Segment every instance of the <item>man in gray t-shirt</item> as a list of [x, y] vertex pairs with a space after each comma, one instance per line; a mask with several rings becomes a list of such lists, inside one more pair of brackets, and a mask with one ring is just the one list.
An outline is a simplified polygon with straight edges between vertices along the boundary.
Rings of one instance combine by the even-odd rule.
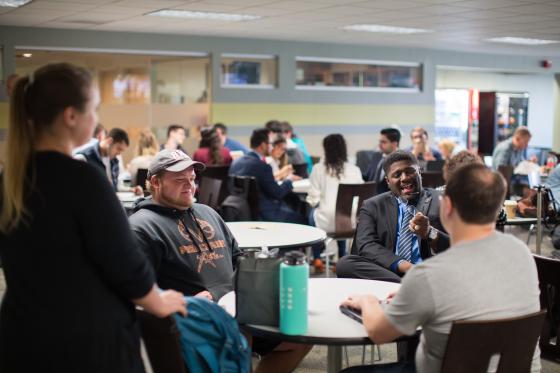
[[[402, 335], [413, 335], [419, 326], [423, 329], [415, 360], [416, 370], [421, 373], [438, 373], [440, 369], [452, 323], [456, 320], [487, 320], [521, 316], [540, 310], [538, 280], [536, 266], [527, 246], [513, 236], [495, 232], [495, 220], [505, 195], [505, 182], [500, 175], [476, 163], [459, 168], [448, 181], [440, 208], [440, 218], [451, 238], [451, 247], [447, 251], [416, 266], [406, 273], [400, 288], [386, 308], [382, 311], [378, 299], [370, 295], [353, 296], [343, 303], [362, 310], [364, 324], [371, 339], [378, 343], [390, 342]], [[533, 372], [540, 372], [539, 351], [536, 347], [532, 367]], [[361, 372], [365, 367], [357, 367]], [[379, 371], [371, 367], [373, 372]]]

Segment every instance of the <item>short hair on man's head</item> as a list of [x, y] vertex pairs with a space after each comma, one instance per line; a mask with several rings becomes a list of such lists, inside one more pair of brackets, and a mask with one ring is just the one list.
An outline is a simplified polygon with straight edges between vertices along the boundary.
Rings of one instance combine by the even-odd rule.
[[104, 126], [100, 123], [98, 123], [95, 128], [94, 131], [94, 137], [97, 137], [100, 133], [105, 132], [106, 134], [106, 130]]
[[383, 170], [385, 173], [385, 175], [388, 175], [388, 172], [392, 164], [402, 161], [406, 161], [414, 165], [418, 165], [418, 161], [416, 157], [410, 152], [403, 150], [397, 150], [387, 156], [383, 164]]
[[227, 133], [227, 126], [225, 124], [221, 123], [215, 123], [213, 126], [214, 129], [219, 129], [223, 135], [226, 135]]
[[293, 132], [293, 128], [291, 124], [289, 122], [285, 121], [281, 122], [281, 128], [283, 133], [292, 132]]
[[282, 125], [280, 121], [276, 120], [269, 120], [265, 125], [265, 127], [267, 130], [278, 134], [278, 133], [282, 133]]
[[427, 139], [429, 136], [427, 131], [422, 127], [416, 127], [410, 132], [411, 139], [414, 132], [420, 132], [426, 136]]
[[254, 149], [258, 147], [264, 142], [268, 143], [269, 139], [269, 130], [265, 128], [261, 128], [263, 129], [255, 129], [252, 133], [250, 140], [250, 145], [252, 149]]
[[108, 138], [112, 138], [113, 139], [113, 143], [125, 143], [128, 147], [129, 145], [129, 138], [127, 132], [122, 129], [118, 128], [114, 128], [109, 131], [109, 132], [107, 136]]
[[531, 134], [529, 130], [526, 126], [521, 126], [515, 129], [514, 136], [525, 137], [531, 137]]
[[443, 171], [444, 175], [447, 179], [459, 168], [468, 164], [474, 164], [472, 163], [480, 164], [484, 164], [482, 159], [476, 154], [470, 152], [466, 150], [462, 150], [455, 155], [450, 158], [447, 162], [445, 162]]
[[401, 135], [400, 131], [399, 130], [395, 128], [390, 127], [388, 128], [383, 128], [380, 132], [380, 134], [385, 136], [391, 142], [395, 142], [398, 144], [400, 143]]
[[449, 197], [459, 216], [465, 223], [472, 224], [485, 224], [494, 223], [502, 206], [506, 193], [506, 183], [503, 177], [497, 172], [491, 170], [482, 164], [475, 163], [460, 167], [450, 176], [445, 189], [445, 195]]
[[182, 125], [176, 124], [172, 124], [168, 126], [167, 133], [167, 137], [168, 139], [171, 133], [176, 131], [180, 129], [185, 130], [185, 129]]

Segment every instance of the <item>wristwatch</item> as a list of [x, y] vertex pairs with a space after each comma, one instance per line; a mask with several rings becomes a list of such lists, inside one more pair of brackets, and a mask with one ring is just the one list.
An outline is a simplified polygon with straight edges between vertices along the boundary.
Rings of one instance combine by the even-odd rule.
[[431, 241], [437, 239], [438, 235], [438, 230], [430, 226], [430, 228], [428, 234], [428, 241]]

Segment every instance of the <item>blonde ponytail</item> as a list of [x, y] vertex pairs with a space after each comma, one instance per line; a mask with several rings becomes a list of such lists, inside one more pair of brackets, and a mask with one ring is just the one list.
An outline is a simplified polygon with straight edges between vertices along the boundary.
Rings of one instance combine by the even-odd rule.
[[20, 79], [16, 82], [11, 98], [10, 117], [7, 140], [6, 162], [5, 162], [2, 180], [2, 206], [0, 214], [0, 231], [4, 233], [8, 233], [17, 227], [21, 222], [25, 220], [27, 213], [24, 202], [27, 181], [28, 164], [31, 158], [32, 151], [34, 140], [34, 132], [32, 124], [26, 110], [25, 99], [25, 94], [31, 84], [28, 76]]

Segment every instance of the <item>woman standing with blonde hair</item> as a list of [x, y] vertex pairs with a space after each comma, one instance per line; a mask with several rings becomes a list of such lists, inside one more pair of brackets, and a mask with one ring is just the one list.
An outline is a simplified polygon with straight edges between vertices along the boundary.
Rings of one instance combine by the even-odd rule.
[[134, 308], [136, 304], [161, 317], [177, 312], [186, 313], [184, 298], [177, 291], [158, 292], [150, 265], [134, 244], [126, 216], [106, 176], [91, 165], [71, 158], [72, 149], [87, 142], [91, 137], [97, 121], [96, 108], [99, 102], [99, 93], [94, 88], [90, 74], [86, 70], [67, 64], [52, 64], [39, 69], [31, 76], [20, 78], [15, 85], [11, 101], [6, 163], [0, 185], [0, 249], [7, 285], [7, 289], [0, 310], [0, 369], [3, 373], [41, 371], [72, 372], [143, 372]]
[[[148, 169], [149, 165], [154, 158], [158, 151], [159, 147], [155, 134], [149, 130], [146, 130], [141, 132], [139, 140], [137, 145], [135, 157], [131, 161], [128, 167], [131, 177], [132, 182], [136, 185], [136, 181], [138, 169]], [[146, 186], [140, 185], [144, 188]]]

